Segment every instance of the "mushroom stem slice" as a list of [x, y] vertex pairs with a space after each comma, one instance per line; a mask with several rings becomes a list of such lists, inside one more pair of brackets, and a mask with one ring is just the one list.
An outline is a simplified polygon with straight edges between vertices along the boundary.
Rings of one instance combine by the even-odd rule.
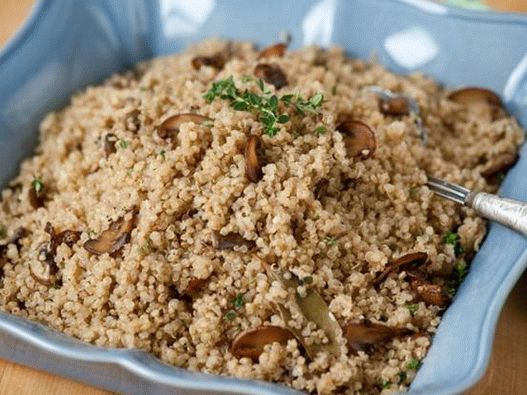
[[308, 343], [302, 334], [302, 329], [290, 325], [292, 318], [291, 312], [282, 304], [277, 304], [280, 315], [286, 326], [302, 344], [310, 358], [314, 359], [319, 352], [326, 352], [338, 357], [340, 354], [340, 345], [338, 340], [342, 333], [340, 326], [331, 312], [330, 313], [329, 307], [320, 294], [311, 288], [307, 288], [305, 296], [301, 296], [296, 289], [300, 284], [299, 280], [292, 275], [291, 279], [286, 279], [282, 273], [278, 270], [271, 268], [269, 272], [270, 277], [276, 281], [280, 281], [286, 288], [294, 290], [294, 300], [306, 321], [315, 323], [317, 328], [322, 330], [326, 335], [328, 342], [318, 344]]
[[240, 235], [236, 233], [230, 233], [223, 235], [218, 232], [212, 232], [212, 245], [215, 249], [222, 250], [232, 250], [236, 247], [240, 247], [245, 246], [249, 250], [253, 249], [257, 244], [252, 240], [248, 240], [244, 238]]
[[357, 120], [346, 120], [337, 127], [337, 130], [344, 135], [344, 142], [347, 154], [351, 157], [362, 157], [363, 159], [367, 159], [373, 156], [376, 148], [376, 139], [373, 130], [366, 124]]
[[180, 128], [183, 123], [191, 122], [200, 125], [208, 121], [212, 121], [212, 119], [205, 116], [193, 113], [181, 113], [169, 117], [163, 121], [157, 129], [158, 136], [164, 139], [175, 138], [179, 132]]
[[130, 235], [135, 222], [136, 213], [132, 212], [112, 223], [108, 229], [102, 232], [98, 238], [89, 240], [84, 243], [84, 248], [89, 252], [95, 255], [100, 255], [108, 252], [110, 256], [116, 256], [124, 246], [130, 239]]
[[259, 52], [258, 57], [259, 58], [281, 57], [285, 55], [287, 48], [287, 44], [283, 43], [279, 43], [266, 47]]
[[355, 353], [362, 351], [366, 352], [374, 345], [386, 342], [396, 337], [409, 335], [413, 333], [411, 330], [403, 328], [394, 328], [381, 324], [373, 323], [365, 319], [363, 320], [348, 322], [344, 328], [344, 335], [351, 350]]
[[426, 263], [428, 259], [428, 254], [425, 252], [414, 252], [402, 256], [393, 261], [387, 265], [385, 269], [373, 282], [373, 286], [377, 287], [386, 279], [391, 272], [405, 268], [420, 266]]
[[279, 326], [274, 326], [268, 325], [246, 330], [237, 335], [233, 341], [231, 347], [231, 353], [237, 358], [247, 357], [253, 360], [258, 360], [258, 358], [264, 350], [265, 346], [276, 342], [286, 346], [288, 340], [293, 339], [294, 337], [290, 330]]
[[255, 135], [250, 135], [247, 140], [244, 152], [245, 164], [245, 172], [248, 179], [252, 182], [256, 183], [262, 178], [262, 173], [258, 157], [257, 150], [259, 143], [259, 137]]

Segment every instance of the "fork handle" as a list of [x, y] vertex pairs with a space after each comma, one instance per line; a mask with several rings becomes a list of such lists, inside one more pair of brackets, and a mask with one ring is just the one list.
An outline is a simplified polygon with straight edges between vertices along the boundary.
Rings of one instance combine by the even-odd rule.
[[492, 194], [481, 192], [471, 193], [467, 196], [465, 203], [468, 207], [473, 208], [477, 213], [486, 218], [492, 220], [517, 231], [527, 236], [527, 202], [519, 201], [507, 198], [503, 198]]

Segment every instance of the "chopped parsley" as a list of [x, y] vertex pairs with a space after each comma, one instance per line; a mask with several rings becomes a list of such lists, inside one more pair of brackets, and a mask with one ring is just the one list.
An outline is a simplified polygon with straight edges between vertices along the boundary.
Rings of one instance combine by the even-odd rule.
[[129, 148], [128, 147], [128, 142], [126, 140], [122, 139], [120, 139], [119, 142], [119, 147], [123, 149]]
[[418, 187], [411, 187], [409, 190], [409, 195], [411, 198], [415, 198], [417, 195], [418, 191]]
[[243, 307], [245, 301], [244, 300], [244, 294], [239, 292], [233, 300], [231, 300], [231, 303], [236, 311]]
[[35, 177], [32, 182], [32, 186], [38, 196], [40, 195], [44, 188], [44, 183], [41, 178], [37, 177]]
[[337, 244], [337, 240], [336, 238], [332, 236], [329, 236], [325, 238], [324, 241], [325, 242], [327, 246], [333, 246]]
[[313, 277], [311, 276], [307, 276], [305, 277], [301, 280], [302, 284], [306, 284], [308, 285], [313, 283]]
[[166, 151], [165, 150], [161, 150], [159, 153], [159, 155], [163, 158], [161, 159], [165, 160]]
[[403, 371], [399, 373], [399, 383], [404, 383], [406, 381], [407, 377], [407, 373]]
[[[307, 99], [302, 98], [299, 94], [287, 94], [279, 97], [271, 92], [265, 85], [262, 79], [257, 79], [257, 84], [262, 94], [252, 92], [247, 89], [241, 90], [237, 88], [232, 75], [227, 78], [213, 82], [211, 88], [202, 96], [209, 104], [217, 98], [229, 101], [232, 108], [237, 111], [247, 111], [256, 114], [259, 120], [263, 125], [265, 133], [270, 136], [276, 135], [279, 130], [279, 124], [283, 124], [289, 121], [289, 116], [280, 112], [278, 107], [280, 102], [288, 106], [294, 106], [296, 110], [299, 114], [318, 114], [318, 108], [322, 105], [324, 98], [322, 94], [318, 93]], [[255, 81], [253, 77], [245, 76], [241, 80], [244, 83]]]
[[322, 135], [326, 133], [327, 131], [327, 129], [325, 125], [320, 125], [315, 128], [315, 133], [318, 135]]
[[460, 243], [460, 239], [459, 235], [455, 232], [447, 231], [443, 237], [443, 241], [447, 244], [449, 244], [453, 246], [455, 255], [457, 256], [461, 255], [464, 251], [464, 250]]
[[382, 386], [384, 389], [388, 389], [390, 388], [392, 383], [390, 382], [392, 381], [384, 381], [382, 385]]
[[409, 311], [412, 317], [413, 316], [414, 316], [417, 311], [419, 307], [419, 305], [415, 303], [411, 303], [413, 304], [406, 304], [405, 306]]
[[412, 359], [407, 363], [406, 368], [410, 370], [418, 370], [422, 365], [422, 363], [420, 361], [416, 359]]
[[229, 321], [233, 321], [236, 317], [237, 315], [235, 311], [234, 310], [230, 310], [225, 313], [224, 318]]

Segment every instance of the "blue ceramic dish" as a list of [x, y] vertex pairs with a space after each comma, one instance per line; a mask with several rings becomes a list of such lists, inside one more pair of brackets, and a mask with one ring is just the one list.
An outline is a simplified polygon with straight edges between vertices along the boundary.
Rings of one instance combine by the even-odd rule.
[[[36, 5], [26, 25], [0, 54], [0, 185], [4, 185], [15, 174], [22, 159], [30, 155], [37, 139], [37, 126], [45, 113], [63, 106], [73, 92], [128, 67], [142, 59], [179, 51], [189, 43], [211, 36], [249, 40], [265, 45], [277, 41], [279, 32], [285, 30], [293, 34], [292, 48], [312, 43], [324, 45], [335, 44], [342, 46], [355, 56], [364, 58], [374, 54], [380, 62], [399, 73], [421, 71], [450, 86], [471, 85], [487, 87], [501, 94], [510, 112], [527, 127], [527, 16], [461, 11], [421, 0], [331, 0], [313, 1], [276, 0], [253, 2], [238, 0], [171, 0], [141, 1], [94, 0], [80, 2], [72, 0], [43, 1]], [[483, 374], [488, 363], [495, 328], [500, 310], [509, 292], [527, 265], [527, 239], [501, 226], [492, 224], [487, 238], [472, 264], [470, 273], [444, 317], [434, 342], [411, 388], [411, 394], [446, 394], [461, 392], [475, 383]], [[31, 322], [1, 313], [0, 318], [0, 357], [15, 361], [123, 393], [145, 394], [150, 393], [247, 393], [262, 394], [293, 393], [283, 386], [193, 373], [163, 364], [148, 354], [138, 351], [97, 348], [71, 339]], [[523, 176], [527, 171], [527, 159], [522, 148], [523, 156], [507, 177], [502, 188], [502, 195], [527, 200], [527, 183]]]

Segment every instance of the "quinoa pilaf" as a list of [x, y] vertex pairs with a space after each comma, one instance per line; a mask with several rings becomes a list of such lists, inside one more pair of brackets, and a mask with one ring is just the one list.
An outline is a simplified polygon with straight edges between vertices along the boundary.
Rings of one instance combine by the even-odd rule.
[[1, 310], [50, 325], [67, 334], [100, 346], [141, 348], [174, 365], [197, 371], [277, 382], [310, 393], [386, 393], [405, 390], [416, 375], [438, 325], [485, 234], [485, 222], [470, 210], [434, 196], [425, 185], [428, 173], [479, 191], [496, 191], [503, 173], [515, 162], [524, 132], [492, 92], [478, 88], [449, 91], [423, 75], [397, 76], [375, 63], [350, 59], [339, 49], [306, 48], [290, 52], [283, 43], [259, 51], [249, 43], [207, 40], [177, 55], [151, 60], [73, 96], [70, 106], [48, 115], [40, 126], [40, 143], [33, 157], [23, 162], [20, 173], [2, 193], [0, 215]]

